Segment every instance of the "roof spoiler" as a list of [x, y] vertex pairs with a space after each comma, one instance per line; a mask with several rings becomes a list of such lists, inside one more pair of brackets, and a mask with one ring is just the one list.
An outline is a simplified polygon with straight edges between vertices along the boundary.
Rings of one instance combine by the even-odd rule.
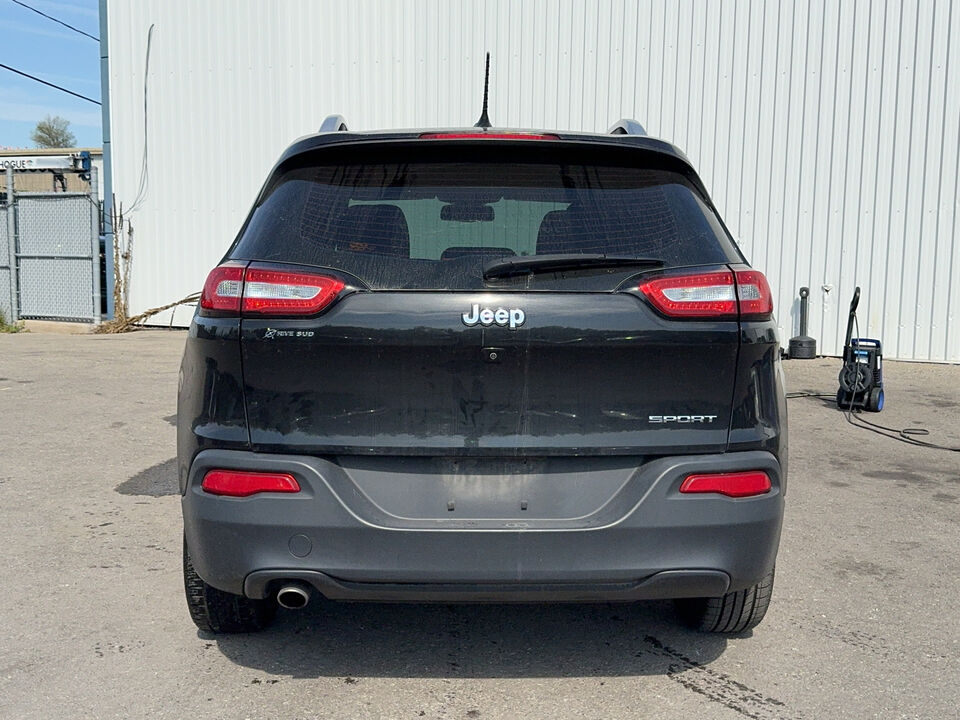
[[641, 124], [635, 120], [627, 118], [623, 118], [608, 129], [607, 133], [621, 135], [637, 135], [646, 136], [647, 133]]
[[[624, 117], [608, 129], [609, 134], [646, 136], [647, 134], [644, 128], [638, 121]], [[348, 131], [345, 119], [342, 115], [330, 115], [325, 118], [320, 127], [319, 132], [323, 133], [328, 132]]]
[[347, 131], [348, 129], [344, 117], [341, 115], [330, 115], [325, 118], [320, 127], [319, 133], [330, 132]]

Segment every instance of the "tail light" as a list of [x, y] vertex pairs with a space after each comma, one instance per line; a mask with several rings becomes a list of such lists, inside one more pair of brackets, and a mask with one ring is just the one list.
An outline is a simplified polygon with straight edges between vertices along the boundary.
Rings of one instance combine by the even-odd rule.
[[204, 491], [211, 494], [235, 497], [245, 497], [262, 492], [295, 493], [300, 492], [300, 486], [292, 475], [284, 473], [270, 473], [223, 470], [210, 470], [205, 475], [201, 485]]
[[297, 273], [252, 267], [247, 269], [242, 301], [242, 309], [244, 313], [283, 315], [310, 315], [318, 312], [332, 302], [345, 286], [342, 281], [327, 276], [303, 273]]
[[755, 270], [739, 270], [735, 272], [736, 278], [741, 318], [750, 319], [765, 319], [770, 317], [773, 311], [773, 304], [772, 293], [766, 278], [763, 273]]
[[316, 314], [329, 305], [345, 287], [343, 281], [333, 277], [313, 273], [297, 272], [254, 266], [247, 267], [243, 264], [228, 262], [215, 268], [208, 276], [201, 296], [200, 305], [204, 314], [234, 316], [245, 314], [286, 316]]
[[219, 314], [232, 315], [240, 313], [245, 264], [226, 263], [213, 269], [209, 274], [204, 285], [200, 301], [200, 308], [212, 314]]
[[762, 471], [741, 472], [701, 474], [691, 475], [684, 480], [680, 487], [679, 492], [684, 494], [703, 493], [714, 493], [736, 498], [755, 496], [765, 494], [771, 490], [772, 484], [768, 475]]
[[662, 276], [648, 280], [640, 285], [639, 289], [657, 310], [670, 317], [695, 318], [765, 319], [771, 316], [773, 308], [772, 294], [764, 274], [755, 270], [739, 270], [681, 275]]
[[655, 307], [664, 314], [675, 317], [736, 317], [738, 313], [733, 274], [728, 271], [713, 273], [659, 277], [642, 283], [639, 288]]

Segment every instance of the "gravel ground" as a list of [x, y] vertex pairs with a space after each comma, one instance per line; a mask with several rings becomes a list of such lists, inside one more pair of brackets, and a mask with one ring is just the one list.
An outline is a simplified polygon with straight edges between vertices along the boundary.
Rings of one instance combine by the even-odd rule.
[[[0, 335], [0, 520], [5, 550], [0, 571], [0, 718], [516, 718], [598, 718], [655, 716], [659, 718], [960, 718], [960, 622], [956, 605], [960, 589], [960, 463], [959, 454], [914, 447], [850, 426], [827, 398], [790, 399], [790, 487], [773, 604], [766, 620], [748, 638], [705, 637], [676, 627], [668, 603], [582, 606], [403, 606], [315, 603], [301, 613], [282, 612], [272, 629], [256, 636], [212, 637], [197, 632], [185, 611], [180, 570], [181, 519], [175, 479], [175, 392], [184, 332], [151, 331], [122, 336]], [[926, 425], [940, 442], [960, 445], [960, 367], [889, 362], [886, 367], [887, 410], [872, 418], [893, 426]], [[833, 393], [836, 387], [837, 359], [787, 362], [789, 390]]]

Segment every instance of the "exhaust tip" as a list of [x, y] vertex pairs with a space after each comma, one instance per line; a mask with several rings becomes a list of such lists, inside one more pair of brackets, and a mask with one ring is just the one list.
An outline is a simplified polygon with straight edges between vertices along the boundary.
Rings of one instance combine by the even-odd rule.
[[311, 589], [303, 583], [291, 583], [282, 586], [277, 593], [277, 601], [280, 606], [286, 609], [295, 610], [302, 609], [308, 604], [311, 597]]

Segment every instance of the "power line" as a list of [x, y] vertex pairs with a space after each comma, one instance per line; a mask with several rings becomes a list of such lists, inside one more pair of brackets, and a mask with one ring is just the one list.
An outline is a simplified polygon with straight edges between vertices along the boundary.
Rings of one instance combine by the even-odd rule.
[[42, 79], [4, 64], [0, 63], [0, 67], [48, 86], [100, 106], [101, 102], [88, 97]]
[[99, 42], [99, 38], [96, 37], [67, 23], [45, 13], [19, 0], [11, 0], [11, 1], [40, 15], [65, 27], [89, 38], [95, 41]]

